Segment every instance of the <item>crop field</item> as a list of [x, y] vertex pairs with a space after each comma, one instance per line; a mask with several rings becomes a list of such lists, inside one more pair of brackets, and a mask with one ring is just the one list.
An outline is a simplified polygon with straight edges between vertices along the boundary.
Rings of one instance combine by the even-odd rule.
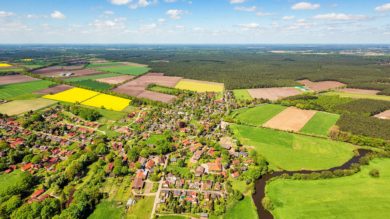
[[33, 111], [41, 109], [49, 106], [56, 103], [56, 101], [46, 99], [38, 98], [39, 99], [23, 100], [15, 100], [7, 103], [1, 104], [0, 105], [0, 113], [5, 114], [10, 116], [14, 115], [18, 115], [29, 111]]
[[314, 82], [307, 80], [300, 80], [302, 81], [297, 81], [302, 84], [306, 87], [312, 90], [317, 92], [329, 90], [345, 86], [346, 84], [336, 81], [326, 81]]
[[96, 79], [96, 81], [109, 84], [113, 84], [114, 85], [119, 84], [132, 79], [134, 78], [134, 76], [128, 75], [120, 75], [122, 76], [117, 76], [106, 78], [104, 78]]
[[304, 110], [293, 107], [289, 107], [281, 112], [271, 119], [266, 122], [263, 126], [266, 127], [280, 130], [297, 132], [302, 128], [303, 128], [308, 121], [316, 114], [316, 111], [312, 110]]
[[335, 125], [340, 116], [336, 114], [334, 114], [323, 112], [317, 112], [306, 124], [300, 131], [300, 132], [309, 134], [313, 134], [318, 135], [327, 136], [330, 129], [333, 125]]
[[0, 85], [0, 99], [9, 99], [14, 98], [21, 95], [30, 94], [35, 91], [41, 90], [47, 88], [54, 83], [50, 81], [40, 80], [35, 80], [37, 81], [32, 81], [28, 82], [11, 84], [7, 85]]
[[188, 90], [198, 92], [223, 92], [224, 90], [224, 85], [221, 83], [217, 83], [204, 81], [192, 80], [187, 79], [183, 79], [178, 82], [178, 83], [175, 87], [175, 88], [184, 90]]
[[85, 89], [79, 88], [71, 88], [73, 89], [66, 90], [66, 91], [51, 95], [47, 95], [43, 96], [45, 98], [60, 101], [68, 102], [72, 103], [76, 103], [76, 102], [80, 103], [95, 96], [99, 94], [98, 92], [93, 91]]
[[102, 78], [106, 78], [111, 77], [120, 76], [120, 74], [112, 73], [105, 73], [101, 74], [98, 74], [86, 76], [79, 77], [75, 77], [66, 79], [64, 79], [64, 81], [69, 82], [81, 81], [86, 80], [93, 80]]
[[129, 105], [131, 101], [128, 99], [123, 98], [105, 94], [102, 94], [95, 96], [81, 103], [84, 105], [100, 108], [104, 108], [109, 110], [120, 111], [121, 111]]
[[133, 66], [123, 65], [125, 66], [120, 66], [106, 67], [98, 68], [99, 70], [107, 72], [123, 74], [133, 75], [136, 76], [141, 75], [149, 71], [151, 69], [147, 67]]
[[122, 63], [118, 62], [95, 62], [97, 63], [92, 63], [87, 66], [87, 67], [92, 68], [106, 67], [109, 66], [116, 66], [123, 65]]
[[89, 79], [88, 80], [78, 81], [73, 82], [73, 84], [83, 87], [92, 89], [97, 90], [107, 90], [112, 88], [112, 86], [108, 84], [96, 81]]
[[371, 94], [366, 94], [350, 93], [346, 92], [332, 91], [334, 92], [329, 92], [322, 94], [325, 95], [336, 95], [342, 97], [352, 98], [359, 99], [366, 99], [381, 100], [390, 101], [390, 96], [381, 95]]
[[11, 67], [13, 66], [7, 63], [0, 63], [0, 68], [6, 68]]
[[[390, 213], [390, 159], [376, 159], [371, 161], [369, 166], [363, 166], [361, 171], [351, 176], [342, 177], [330, 179], [308, 180], [294, 180], [278, 179], [270, 182], [266, 187], [266, 194], [271, 200], [274, 206], [273, 214], [275, 218], [339, 218], [387, 218]], [[369, 173], [372, 169], [378, 169], [380, 177], [372, 177]]]
[[31, 81], [38, 80], [38, 79], [23, 75], [18, 74], [16, 75], [12, 75], [0, 76], [0, 86], [2, 85], [9, 84], [20, 83], [27, 82]]
[[247, 89], [235, 89], [237, 90], [233, 90], [233, 93], [236, 99], [239, 100], [251, 100], [253, 99], [250, 95]]
[[273, 101], [274, 101], [288, 97], [298, 95], [302, 93], [302, 91], [298, 89], [291, 87], [280, 87], [276, 88], [266, 88], [248, 89], [249, 94], [252, 98], [263, 99], [267, 99]]
[[275, 116], [279, 113], [286, 109], [286, 107], [279, 105], [269, 104], [265, 104], [263, 105], [257, 106], [253, 108], [247, 108], [241, 109], [235, 112], [236, 114], [235, 119], [241, 123], [255, 126], [259, 126], [263, 124], [267, 121]]
[[353, 157], [355, 147], [349, 144], [318, 138], [269, 129], [263, 128], [259, 128], [234, 124], [231, 127], [235, 135], [240, 141], [244, 145], [252, 147], [265, 157], [270, 163], [272, 165], [278, 168], [286, 170], [317, 170], [328, 169], [332, 167], [340, 166]]
[[74, 87], [68, 85], [62, 84], [60, 85], [59, 85], [52, 87], [41, 90], [34, 92], [34, 94], [39, 94], [43, 95], [50, 94], [54, 94], [68, 90]]

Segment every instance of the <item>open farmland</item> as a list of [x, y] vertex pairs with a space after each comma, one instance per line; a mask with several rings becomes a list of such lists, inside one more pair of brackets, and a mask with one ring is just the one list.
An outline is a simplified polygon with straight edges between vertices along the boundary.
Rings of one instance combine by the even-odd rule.
[[46, 99], [38, 98], [39, 99], [23, 100], [15, 100], [7, 103], [1, 104], [0, 105], [0, 112], [1, 114], [5, 114], [10, 116], [14, 115], [18, 115], [24, 113], [41, 109], [47, 107], [56, 103], [56, 101]]
[[39, 80], [28, 76], [18, 74], [16, 75], [10, 75], [0, 76], [0, 85], [10, 84], [26, 82], [37, 80]]
[[269, 128], [277, 129], [287, 131], [292, 131], [297, 132], [302, 128], [303, 128], [308, 121], [316, 114], [316, 111], [310, 110], [303, 110], [293, 107], [289, 107], [283, 111], [278, 114], [274, 117], [266, 122], [263, 126]]
[[348, 88], [344, 88], [337, 91], [342, 92], [354, 94], [369, 94], [374, 95], [380, 92], [379, 90], [370, 90], [364, 89]]
[[88, 80], [78, 81], [73, 82], [72, 84], [78, 85], [78, 86], [95, 90], [107, 90], [112, 88], [112, 86], [108, 84], [96, 81], [89, 79]]
[[266, 99], [274, 101], [287, 97], [292, 96], [298, 95], [302, 93], [303, 92], [295, 88], [289, 87], [281, 87], [279, 88], [264, 88], [252, 89], [248, 89], [248, 91], [251, 97], [253, 98], [262, 99]]
[[313, 134], [318, 135], [327, 136], [331, 127], [335, 125], [340, 116], [336, 114], [334, 114], [323, 112], [317, 112], [306, 124], [300, 131], [300, 132], [309, 134]]
[[347, 161], [354, 155], [355, 146], [345, 143], [339, 142], [308, 136], [307, 136], [269, 129], [233, 124], [231, 128], [233, 132], [243, 145], [252, 147], [267, 159], [273, 167], [286, 170], [318, 170], [327, 169], [344, 164]]
[[81, 103], [84, 105], [100, 108], [104, 108], [109, 110], [120, 111], [121, 111], [129, 105], [131, 101], [127, 99], [110, 95], [104, 94], [100, 94], [98, 95], [93, 97]]
[[7, 63], [0, 63], [0, 68], [7, 68], [12, 67], [12, 65]]
[[198, 92], [223, 92], [224, 90], [224, 85], [221, 83], [210, 82], [206, 81], [202, 81], [186, 79], [183, 79], [179, 81], [179, 82], [175, 87], [175, 88], [184, 90], [188, 90]]
[[96, 79], [96, 81], [100, 82], [114, 85], [119, 84], [132, 79], [134, 78], [134, 76], [128, 75], [121, 75], [123, 76], [119, 76], [104, 78]]
[[141, 98], [143, 98], [151, 100], [158, 101], [165, 103], [172, 103], [176, 98], [176, 96], [171, 95], [157, 92], [149, 91], [145, 91], [143, 92], [136, 97]]
[[249, 93], [247, 89], [235, 89], [237, 90], [233, 90], [233, 93], [236, 99], [239, 100], [251, 100], [253, 99]]
[[0, 85], [0, 99], [9, 99], [14, 98], [21, 95], [30, 94], [35, 91], [41, 90], [47, 88], [54, 83], [50, 81], [40, 80], [35, 80], [37, 81], [32, 81], [28, 82], [20, 83], [5, 85]]
[[120, 66], [104, 67], [98, 68], [98, 70], [107, 72], [123, 74], [132, 75], [136, 76], [141, 75], [149, 71], [151, 69], [147, 67], [133, 66], [123, 65], [125, 66]]
[[[266, 194], [274, 205], [272, 213], [276, 219], [281, 218], [285, 219], [294, 218], [365, 218], [387, 218], [390, 213], [390, 159], [376, 159], [371, 161], [369, 166], [363, 166], [361, 171], [351, 176], [342, 177], [330, 179], [306, 180], [297, 180], [279, 179], [269, 182], [266, 188]], [[368, 173], [374, 169], [379, 171], [379, 177], [373, 177]]]
[[103, 73], [101, 74], [97, 74], [85, 76], [79, 77], [75, 77], [64, 79], [64, 81], [69, 82], [81, 81], [86, 80], [93, 80], [102, 78], [106, 78], [118, 76], [121, 74], [111, 73]]
[[37, 94], [41, 94], [43, 95], [50, 94], [54, 94], [68, 90], [74, 87], [68, 85], [62, 84], [60, 85], [59, 85], [52, 87], [41, 90], [36, 91], [33, 93]]
[[366, 99], [381, 100], [390, 101], [390, 96], [381, 95], [371, 94], [367, 94], [359, 93], [361, 94], [355, 93], [341, 92], [335, 91], [331, 91], [333, 92], [329, 92], [322, 94], [325, 95], [336, 95], [342, 97], [358, 99]]
[[346, 84], [336, 81], [327, 81], [313, 82], [309, 80], [299, 80], [301, 81], [297, 81], [302, 84], [306, 87], [314, 91], [319, 92], [334, 89], [346, 86]]
[[45, 98], [60, 101], [68, 102], [72, 103], [76, 103], [76, 102], [80, 103], [95, 96], [99, 94], [98, 92], [93, 91], [85, 89], [79, 88], [71, 88], [73, 89], [66, 90], [66, 91], [51, 95], [50, 94], [48, 95], [42, 96]]
[[280, 105], [268, 104], [265, 104], [251, 108], [248, 108], [240, 109], [235, 112], [236, 116], [234, 118], [241, 123], [255, 126], [259, 126], [263, 124], [267, 121], [275, 116], [279, 113], [286, 109], [286, 107]]

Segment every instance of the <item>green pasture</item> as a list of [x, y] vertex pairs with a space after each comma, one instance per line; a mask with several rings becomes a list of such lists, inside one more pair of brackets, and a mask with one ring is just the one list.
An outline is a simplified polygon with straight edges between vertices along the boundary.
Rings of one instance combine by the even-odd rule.
[[340, 116], [336, 114], [334, 114], [323, 112], [317, 112], [305, 125], [300, 131], [300, 132], [310, 134], [325, 136], [327, 136], [330, 129], [333, 125], [335, 125]]
[[136, 76], [141, 75], [149, 71], [151, 69], [147, 67], [137, 66], [132, 66], [126, 65], [124, 66], [120, 66], [106, 67], [98, 68], [98, 70], [104, 71], [106, 72], [123, 74], [134, 75]]
[[258, 216], [256, 207], [251, 197], [252, 196], [245, 196], [244, 199], [236, 203], [230, 208], [228, 208], [223, 218], [226, 219], [235, 219], [239, 218], [252, 219], [256, 219], [260, 218]]
[[128, 209], [127, 215], [127, 219], [149, 219], [151, 214], [155, 198], [155, 196], [147, 196], [149, 197], [145, 197], [142, 199], [137, 200], [136, 204]]
[[89, 79], [86, 80], [78, 81], [73, 82], [73, 84], [86, 88], [88, 88], [96, 90], [107, 90], [112, 88], [112, 86], [108, 84], [96, 81]]
[[253, 99], [250, 95], [247, 89], [235, 89], [237, 90], [233, 90], [233, 93], [236, 99], [239, 100], [251, 100]]
[[122, 63], [118, 62], [103, 62], [101, 63], [92, 63], [87, 66], [87, 67], [92, 68], [97, 68], [101, 67], [114, 66], [123, 65]]
[[268, 104], [263, 104], [265, 105], [261, 105], [251, 108], [246, 108], [240, 109], [235, 112], [234, 113], [235, 117], [234, 118], [241, 123], [249, 125], [258, 126], [262, 125], [264, 123], [285, 109], [286, 107], [280, 105]]
[[277, 168], [287, 170], [320, 170], [340, 166], [346, 162], [354, 156], [354, 149], [356, 149], [353, 145], [341, 142], [331, 141], [331, 140], [296, 134], [264, 128], [259, 128], [233, 124], [231, 128], [235, 135], [243, 145], [252, 147], [265, 157], [271, 165]]
[[[266, 194], [270, 199], [273, 204], [274, 208], [272, 212], [275, 218], [291, 219], [296, 218], [309, 219], [314, 218], [318, 219], [339, 218], [345, 218], [364, 219], [368, 218], [383, 219], [388, 218], [390, 213], [390, 159], [376, 159], [371, 161], [369, 166], [363, 166], [360, 172], [351, 176], [330, 179], [310, 180], [295, 180], [279, 179], [269, 182], [266, 187]], [[373, 177], [368, 173], [374, 169], [379, 170], [379, 177]]]
[[40, 98], [36, 99], [22, 100], [15, 100], [7, 103], [1, 104], [0, 105], [0, 113], [5, 114], [10, 116], [17, 115], [31, 111], [33, 111], [41, 109], [47, 107], [56, 103], [56, 101]]
[[381, 95], [367, 94], [356, 94], [352, 93], [340, 92], [335, 91], [333, 92], [329, 92], [322, 94], [325, 95], [336, 95], [342, 97], [352, 98], [357, 99], [368, 99], [381, 100], [390, 101], [390, 96]]
[[96, 207], [94, 211], [88, 218], [89, 219], [108, 219], [106, 218], [115, 219], [122, 219], [124, 214], [124, 207], [119, 206], [115, 206], [115, 202], [112, 202], [104, 200], [103, 201], [99, 203]]
[[20, 95], [24, 95], [29, 94], [35, 91], [41, 90], [47, 88], [54, 83], [50, 81], [40, 80], [36, 80], [38, 81], [32, 81], [28, 82], [20, 83], [5, 85], [0, 85], [0, 99], [7, 99], [14, 98]]

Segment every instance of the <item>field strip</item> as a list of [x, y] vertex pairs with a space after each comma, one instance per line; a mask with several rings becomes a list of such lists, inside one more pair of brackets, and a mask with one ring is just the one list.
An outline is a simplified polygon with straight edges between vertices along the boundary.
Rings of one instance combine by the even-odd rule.
[[271, 119], [266, 122], [263, 126], [264, 127], [282, 130], [287, 131], [292, 131], [297, 132], [302, 129], [309, 120], [315, 115], [317, 111], [309, 110], [303, 110], [293, 107], [289, 107]]

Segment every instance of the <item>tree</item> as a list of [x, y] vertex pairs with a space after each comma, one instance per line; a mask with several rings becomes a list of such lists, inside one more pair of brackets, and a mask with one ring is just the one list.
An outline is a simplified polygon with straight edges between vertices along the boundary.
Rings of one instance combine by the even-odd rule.
[[380, 174], [379, 170], [375, 169], [372, 169], [369, 173], [370, 176], [373, 177], [377, 178], [381, 175]]

